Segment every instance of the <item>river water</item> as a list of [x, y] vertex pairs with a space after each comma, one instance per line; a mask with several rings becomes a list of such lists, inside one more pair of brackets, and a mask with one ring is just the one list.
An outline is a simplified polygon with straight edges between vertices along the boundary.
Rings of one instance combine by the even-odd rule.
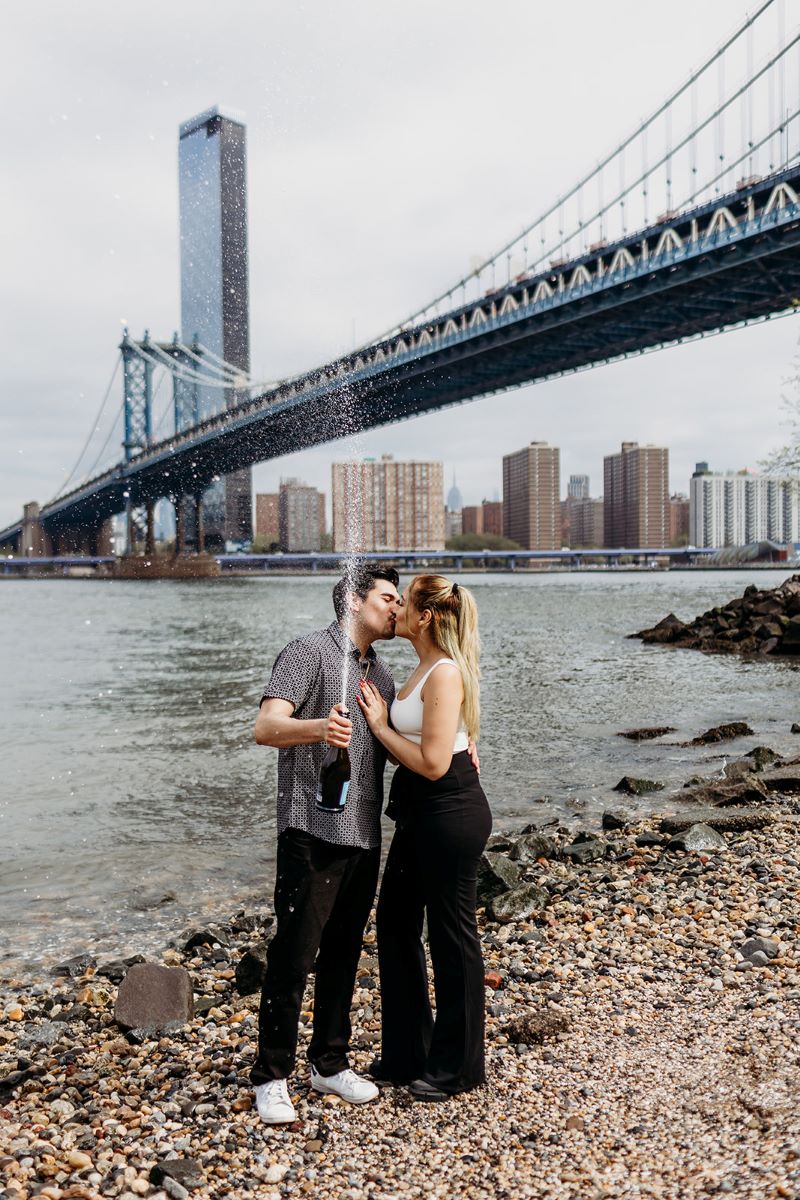
[[[107, 955], [154, 951], [193, 922], [269, 896], [274, 868], [276, 751], [254, 745], [251, 732], [262, 686], [277, 653], [289, 639], [332, 620], [330, 577], [164, 582], [2, 580], [0, 586], [3, 680], [0, 715], [3, 738], [0, 799], [0, 977], [88, 949]], [[628, 742], [615, 732], [637, 725], [675, 725], [677, 742], [725, 720], [747, 719], [758, 735], [735, 744], [737, 754], [759, 743], [797, 754], [800, 742], [788, 729], [800, 716], [800, 664], [708, 656], [628, 641], [625, 634], [653, 624], [671, 610], [685, 620], [741, 592], [748, 583], [775, 587], [788, 572], [593, 572], [459, 577], [475, 591], [481, 617], [483, 678], [482, 779], [499, 827], [557, 818], [590, 825], [621, 798], [609, 789], [627, 772], [678, 784], [696, 772], [720, 770], [720, 749]], [[382, 649], [399, 680], [413, 667], [408, 644], [396, 640]], [[652, 807], [669, 808], [669, 799], [656, 797]]]

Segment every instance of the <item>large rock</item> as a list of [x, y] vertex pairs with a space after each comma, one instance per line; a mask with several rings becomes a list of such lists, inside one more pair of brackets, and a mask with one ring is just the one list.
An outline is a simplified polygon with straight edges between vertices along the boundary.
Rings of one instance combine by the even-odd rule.
[[521, 886], [493, 897], [488, 906], [489, 915], [496, 921], [503, 923], [526, 920], [546, 907], [549, 899], [547, 892], [533, 884], [525, 884]]
[[676, 732], [675, 727], [665, 726], [647, 727], [618, 732], [617, 736], [623, 737], [629, 740], [638, 741], [656, 739], [668, 734]]
[[764, 746], [757, 746], [747, 752], [745, 758], [752, 761], [753, 764], [752, 769], [758, 772], [764, 770], [768, 765], [780, 762], [780, 755], [770, 747]]
[[690, 741], [688, 745], [702, 745], [713, 744], [734, 739], [745, 736], [752, 736], [754, 732], [746, 722], [730, 722], [708, 729]]
[[76, 978], [82, 976], [87, 970], [95, 967], [96, 963], [96, 959], [88, 954], [77, 955], [58, 964], [52, 970], [52, 974], [56, 976], [63, 977]]
[[516, 1045], [538, 1045], [550, 1038], [554, 1038], [568, 1030], [572, 1023], [572, 1019], [565, 1011], [545, 1010], [532, 1010], [525, 1012], [508, 1022], [503, 1031], [509, 1042]]
[[563, 849], [563, 856], [571, 861], [576, 865], [585, 865], [603, 859], [606, 854], [608, 846], [605, 840], [592, 834], [584, 833], [577, 835], [573, 843]]
[[640, 631], [629, 636], [639, 638], [647, 643], [666, 644], [677, 642], [686, 631], [687, 626], [672, 613], [670, 613], [650, 629]]
[[775, 820], [775, 814], [771, 811], [747, 809], [721, 809], [699, 810], [695, 809], [691, 815], [673, 815], [662, 818], [659, 827], [662, 832], [671, 834], [689, 829], [693, 824], [702, 823], [720, 832], [742, 832], [764, 828]]
[[691, 826], [686, 830], [675, 835], [667, 845], [667, 850], [680, 850], [688, 852], [714, 852], [727, 849], [727, 844], [724, 838], [718, 831], [703, 823], [698, 823]]
[[184, 1188], [191, 1189], [203, 1186], [205, 1182], [203, 1170], [200, 1164], [192, 1159], [169, 1158], [162, 1160], [151, 1168], [149, 1177], [151, 1182], [157, 1186], [162, 1185], [169, 1179], [174, 1181]]
[[714, 607], [686, 625], [670, 614], [655, 626], [632, 635], [648, 643], [665, 643], [684, 648], [698, 649], [707, 653], [728, 653], [768, 655], [800, 655], [800, 576], [794, 576], [775, 589], [761, 591], [751, 584], [742, 595], [721, 608]]
[[792, 616], [784, 629], [781, 644], [781, 650], [783, 653], [800, 654], [800, 615]]
[[518, 886], [520, 881], [519, 870], [504, 854], [487, 851], [482, 856], [478, 869], [477, 892], [478, 903], [484, 905], [494, 897], [512, 889]]
[[800, 766], [794, 766], [787, 764], [767, 770], [760, 776], [768, 792], [775, 792], [785, 794], [800, 794]]
[[235, 969], [235, 980], [237, 989], [241, 996], [248, 995], [261, 990], [266, 971], [267, 953], [265, 946], [251, 947], [244, 952]]
[[189, 972], [180, 967], [166, 967], [153, 963], [143, 963], [132, 966], [119, 987], [114, 1014], [117, 1024], [124, 1030], [140, 1030], [148, 1034], [155, 1034], [187, 1023], [194, 1015], [192, 986]]
[[184, 953], [188, 953], [197, 947], [203, 945], [210, 946], [216, 943], [224, 948], [230, 946], [230, 940], [225, 931], [216, 926], [209, 926], [204, 928], [191, 931], [188, 936], [183, 947]]
[[512, 843], [507, 856], [514, 862], [525, 863], [533, 862], [541, 858], [548, 859], [556, 858], [558, 854], [558, 849], [555, 842], [546, 835], [538, 832], [524, 835]]
[[626, 775], [620, 779], [618, 783], [614, 785], [613, 790], [625, 794], [638, 796], [662, 790], [664, 786], [661, 782]]
[[682, 803], [691, 803], [704, 806], [727, 807], [762, 803], [767, 796], [767, 789], [760, 776], [748, 775], [738, 780], [704, 783], [698, 786], [686, 788], [677, 795]]

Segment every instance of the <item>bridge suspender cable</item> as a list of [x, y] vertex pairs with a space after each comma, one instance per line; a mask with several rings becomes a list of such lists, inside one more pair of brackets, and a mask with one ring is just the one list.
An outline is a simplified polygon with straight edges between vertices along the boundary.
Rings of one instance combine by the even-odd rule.
[[[645, 135], [647, 130], [716, 63], [721, 61], [727, 52], [776, 1], [765, 0], [758, 8], [719, 48], [701, 67], [691, 73], [688, 79], [623, 141], [537, 219], [479, 265], [424, 306], [377, 337], [355, 349], [364, 349], [375, 342], [394, 335], [425, 316], [429, 310], [452, 297], [453, 293], [481, 275], [484, 270], [494, 266], [499, 259], [509, 254], [524, 239], [562, 208], [564, 204], [578, 195], [585, 186], [639, 138]], [[641, 178], [648, 178], [656, 168], [651, 166]], [[714, 117], [719, 116], [726, 106], [721, 104]], [[773, 61], [772, 65], [784, 56], [785, 49]], [[748, 89], [750, 82], [737, 95]]]
[[72, 469], [66, 477], [50, 503], [59, 498], [75, 475], [97, 429], [116, 378], [121, 362], [121, 355], [118, 355], [107, 387], [101, 404], [82, 449]]

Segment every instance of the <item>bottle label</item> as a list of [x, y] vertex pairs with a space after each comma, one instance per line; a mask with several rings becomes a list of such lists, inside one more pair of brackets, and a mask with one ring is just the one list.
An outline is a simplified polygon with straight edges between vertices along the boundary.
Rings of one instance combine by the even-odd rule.
[[339, 794], [338, 803], [335, 808], [324, 803], [322, 791], [319, 787], [316, 796], [317, 806], [324, 811], [331, 812], [339, 812], [345, 807], [350, 783], [349, 779], [342, 784]]

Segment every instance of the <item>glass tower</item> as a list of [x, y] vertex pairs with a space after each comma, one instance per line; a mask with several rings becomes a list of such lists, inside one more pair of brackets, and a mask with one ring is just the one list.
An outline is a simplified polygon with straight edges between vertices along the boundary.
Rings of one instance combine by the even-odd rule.
[[[246, 132], [242, 115], [216, 106], [181, 124], [179, 139], [180, 246], [181, 252], [181, 341], [190, 345], [196, 340], [218, 357], [250, 373], [246, 164]], [[252, 538], [252, 492], [250, 467], [232, 473], [211, 485], [204, 494], [204, 519], [207, 544], [215, 548]], [[198, 392], [198, 417], [204, 417], [236, 404], [242, 397], [235, 388], [199, 387]], [[191, 538], [191, 522], [187, 522], [187, 532]]]

